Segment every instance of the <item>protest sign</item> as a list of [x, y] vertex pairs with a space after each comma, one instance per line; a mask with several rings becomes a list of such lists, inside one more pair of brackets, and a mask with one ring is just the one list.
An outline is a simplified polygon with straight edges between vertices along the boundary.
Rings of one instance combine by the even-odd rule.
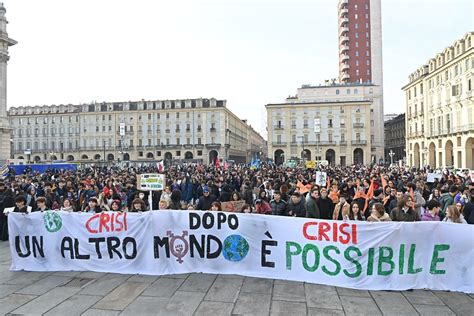
[[438, 181], [442, 178], [442, 174], [434, 173], [427, 173], [427, 182], [430, 183], [434, 183], [435, 179], [438, 179]]
[[312, 169], [316, 168], [316, 161], [312, 160], [308, 161], [306, 161], [306, 168], [308, 169]]
[[316, 171], [316, 182], [315, 180], [316, 185], [321, 186], [326, 186], [327, 184], [327, 176], [326, 172], [322, 172], [318, 171], [317, 173]]
[[474, 170], [470, 170], [470, 177], [472, 182], [474, 183]]
[[474, 235], [474, 226], [440, 222], [387, 222], [377, 223], [350, 221], [346, 222], [240, 213], [188, 211], [155, 211], [140, 213], [103, 212], [99, 214], [56, 212], [47, 211], [28, 214], [12, 213], [8, 215], [12, 264], [11, 271], [91, 271], [117, 273], [158, 275], [188, 273], [240, 274], [245, 276], [283, 279], [369, 290], [391, 290], [422, 289], [458, 291], [469, 293], [474, 293], [474, 239], [458, 237]]
[[141, 175], [137, 175], [137, 182], [138, 182], [137, 186], [138, 190], [147, 191], [154, 191], [163, 190], [163, 189], [165, 185], [165, 178], [164, 174], [139, 174]]
[[242, 208], [245, 204], [245, 201], [243, 200], [238, 200], [240, 201], [236, 201], [222, 202], [221, 205], [223, 211], [234, 212], [240, 212]]

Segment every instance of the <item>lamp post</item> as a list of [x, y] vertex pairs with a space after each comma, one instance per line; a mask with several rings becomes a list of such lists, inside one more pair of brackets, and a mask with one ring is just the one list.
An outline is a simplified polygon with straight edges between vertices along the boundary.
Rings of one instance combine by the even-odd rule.
[[389, 154], [391, 162], [392, 165], [393, 163], [393, 158], [395, 155], [395, 154], [391, 149], [389, 153]]
[[105, 164], [105, 160], [106, 158], [105, 159], [106, 151], [106, 142], [104, 139], [103, 144], [103, 160]]

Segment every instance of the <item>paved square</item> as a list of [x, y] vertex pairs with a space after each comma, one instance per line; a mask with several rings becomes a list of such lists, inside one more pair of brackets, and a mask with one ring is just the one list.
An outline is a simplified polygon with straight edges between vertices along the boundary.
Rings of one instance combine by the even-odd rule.
[[161, 276], [124, 275], [111, 273], [83, 272], [9, 272], [10, 260], [10, 251], [8, 242], [0, 242], [0, 314], [13, 315], [149, 315], [288, 315], [464, 315], [473, 315], [474, 307], [474, 296], [462, 293], [418, 290], [401, 292], [395, 291], [364, 291], [291, 281], [251, 278], [234, 275], [188, 274]]

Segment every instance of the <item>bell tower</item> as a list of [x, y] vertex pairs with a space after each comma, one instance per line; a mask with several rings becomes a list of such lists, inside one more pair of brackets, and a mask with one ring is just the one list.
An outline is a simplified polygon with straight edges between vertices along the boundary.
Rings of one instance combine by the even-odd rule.
[[1, 2], [0, 5], [0, 164], [11, 157], [11, 146], [10, 142], [11, 136], [11, 130], [7, 114], [7, 63], [9, 59], [8, 47], [18, 43], [14, 40], [9, 38], [6, 29], [8, 22], [5, 17], [6, 10]]

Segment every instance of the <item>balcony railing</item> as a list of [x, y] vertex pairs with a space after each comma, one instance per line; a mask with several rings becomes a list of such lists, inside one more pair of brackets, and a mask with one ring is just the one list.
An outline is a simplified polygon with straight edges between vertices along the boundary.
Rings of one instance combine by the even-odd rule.
[[339, 145], [344, 146], [348, 145], [347, 144], [347, 141], [341, 141], [340, 140]]
[[207, 143], [206, 146], [208, 148], [217, 148], [221, 147], [221, 144], [215, 143]]
[[285, 142], [272, 142], [272, 146], [277, 146], [275, 147], [282, 146], [286, 146], [287, 143]]
[[354, 140], [350, 143], [352, 143], [352, 145], [366, 145], [367, 143], [367, 141], [365, 140]]
[[325, 145], [323, 146], [328, 145], [336, 145], [336, 142], [334, 141], [320, 141], [319, 144], [321, 145]]
[[356, 128], [363, 128], [364, 127], [364, 123], [353, 123], [353, 127]]
[[216, 128], [211, 127], [210, 130], [210, 132], [216, 132]]
[[282, 125], [275, 125], [274, 128], [274, 130], [283, 130], [284, 128], [284, 126]]

